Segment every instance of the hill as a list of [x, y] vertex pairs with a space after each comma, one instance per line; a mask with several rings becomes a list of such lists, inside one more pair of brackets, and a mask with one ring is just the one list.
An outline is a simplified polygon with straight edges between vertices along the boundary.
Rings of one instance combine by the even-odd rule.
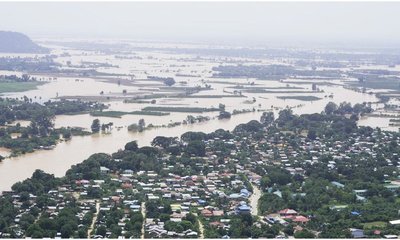
[[0, 31], [0, 52], [3, 53], [47, 53], [48, 49], [45, 48], [40, 46], [35, 43], [27, 36], [21, 33], [16, 32], [4, 31]]

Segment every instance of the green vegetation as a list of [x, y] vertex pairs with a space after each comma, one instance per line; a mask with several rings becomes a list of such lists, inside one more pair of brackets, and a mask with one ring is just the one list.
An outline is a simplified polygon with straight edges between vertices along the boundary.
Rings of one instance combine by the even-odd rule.
[[[139, 147], [136, 141], [132, 141], [113, 154], [94, 154], [84, 161], [71, 167], [61, 179], [37, 170], [30, 179], [14, 184], [12, 192], [0, 197], [0, 231], [11, 237], [51, 237], [60, 232], [62, 237], [85, 237], [93, 216], [95, 204], [81, 206], [95, 199], [100, 207], [92, 234], [104, 237], [139, 237], [142, 225], [146, 221], [144, 236], [153, 238], [177, 236], [184, 237], [199, 237], [200, 221], [206, 238], [267, 238], [284, 237], [307, 238], [348, 238], [352, 236], [352, 229], [360, 229], [367, 238], [380, 237], [389, 234], [400, 235], [400, 228], [388, 222], [399, 218], [398, 213], [400, 206], [398, 181], [400, 173], [399, 169], [400, 133], [357, 126], [357, 117], [372, 110], [368, 104], [339, 104], [329, 103], [321, 113], [295, 115], [289, 108], [280, 111], [276, 120], [273, 112], [264, 112], [259, 122], [254, 120], [238, 125], [232, 132], [219, 129], [212, 133], [196, 132], [186, 132], [179, 137], [167, 137], [159, 136], [153, 139], [151, 147]], [[261, 191], [256, 215], [247, 205], [256, 194], [256, 188]], [[142, 118], [136, 125], [138, 129], [147, 127]], [[53, 221], [48, 221], [49, 213], [56, 205]], [[19, 216], [20, 223], [13, 221], [21, 211], [28, 216]], [[181, 188], [181, 194], [167, 189]], [[146, 220], [140, 212], [145, 205]], [[46, 119], [38, 120], [42, 125]], [[78, 200], [72, 197], [80, 194]], [[224, 109], [221, 103], [219, 110]], [[22, 231], [14, 231], [15, 227]]]
[[4, 125], [7, 123], [11, 123], [17, 120], [32, 120], [33, 117], [41, 113], [48, 111], [51, 115], [73, 114], [91, 111], [96, 110], [101, 110], [107, 107], [103, 104], [93, 102], [73, 101], [62, 100], [60, 101], [47, 101], [42, 105], [38, 103], [33, 102], [33, 99], [25, 97], [21, 101], [13, 99], [5, 98], [0, 98], [0, 125]]
[[199, 113], [216, 111], [220, 111], [220, 109], [218, 108], [209, 108], [191, 107], [170, 107], [154, 106], [150, 106], [143, 108], [142, 111], [152, 111], [171, 112], [180, 112]]
[[40, 82], [26, 74], [25, 74], [20, 77], [19, 77], [15, 75], [0, 75], [0, 95], [1, 93], [12, 92], [21, 92], [30, 90], [37, 89], [37, 85], [38, 86], [45, 84], [45, 82]]
[[24, 57], [26, 58], [20, 57], [16, 57], [12, 58], [8, 57], [1, 57], [0, 60], [0, 70], [13, 71], [37, 72], [57, 72], [60, 65], [60, 64], [54, 62], [52, 58], [48, 56], [43, 56], [45, 57]]
[[49, 101], [43, 105], [31, 102], [26, 96], [23, 101], [11, 99], [6, 99], [0, 98], [0, 125], [4, 125], [12, 123], [17, 120], [26, 120], [30, 121], [29, 127], [22, 127], [19, 123], [14, 126], [10, 126], [0, 129], [0, 146], [11, 149], [13, 156], [30, 152], [32, 152], [37, 149], [51, 149], [57, 144], [61, 136], [67, 141], [73, 136], [80, 136], [90, 134], [79, 128], [66, 128], [54, 129], [54, 119], [56, 115], [69, 113], [73, 113], [104, 108], [104, 105], [95, 103], [76, 101], [57, 101], [53, 102]]
[[171, 113], [156, 111], [150, 111], [144, 110], [146, 111], [134, 111], [130, 112], [116, 111], [99, 111], [91, 112], [90, 115], [98, 117], [109, 117], [120, 118], [124, 115], [142, 115], [161, 116], [165, 116], [170, 114]]
[[25, 91], [37, 89], [37, 87], [44, 84], [44, 82], [0, 82], [0, 93], [13, 92], [23, 92]]
[[315, 101], [323, 99], [315, 96], [277, 96], [277, 98], [286, 100], [287, 99], [291, 100], [308, 101]]
[[381, 89], [400, 90], [400, 78], [396, 76], [397, 72], [385, 70], [371, 70], [355, 70], [349, 73], [349, 77], [350, 76], [358, 80], [359, 81], [350, 81], [346, 82], [348, 85], [356, 87], [376, 89]]
[[291, 76], [314, 76], [333, 77], [340, 78], [341, 74], [340, 70], [304, 70], [296, 69], [295, 67], [286, 65], [221, 65], [212, 69], [217, 73], [213, 73], [213, 77], [234, 78], [249, 78], [266, 79], [277, 80], [284, 79]]
[[141, 132], [145, 130], [146, 129], [146, 125], [144, 119], [140, 119], [138, 122], [138, 124], [135, 124], [135, 123], [128, 126], [128, 131], [137, 132]]
[[295, 90], [291, 91], [287, 90], [274, 90], [256, 89], [246, 89], [248, 90], [243, 90], [243, 92], [252, 93], [259, 93], [274, 94], [272, 93], [280, 94], [287, 93], [291, 94], [304, 93], [315, 93], [314, 91], [300, 90]]
[[99, 119], [94, 119], [93, 122], [92, 120], [91, 129], [93, 133], [97, 133], [100, 132], [101, 127]]

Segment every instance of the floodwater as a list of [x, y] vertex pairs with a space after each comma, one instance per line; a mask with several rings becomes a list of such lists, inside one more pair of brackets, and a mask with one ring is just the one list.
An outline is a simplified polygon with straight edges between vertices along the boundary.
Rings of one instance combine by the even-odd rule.
[[[30, 177], [35, 169], [40, 169], [58, 176], [63, 176], [68, 169], [74, 164], [80, 163], [94, 153], [111, 153], [123, 148], [127, 142], [136, 140], [140, 146], [150, 145], [153, 138], [157, 136], [179, 136], [188, 131], [200, 131], [208, 133], [220, 128], [232, 131], [238, 124], [247, 122], [254, 119], [259, 120], [263, 110], [274, 109], [275, 116], [281, 108], [292, 107], [296, 114], [321, 112], [327, 103], [331, 101], [338, 103], [345, 101], [352, 103], [373, 102], [378, 100], [372, 95], [364, 94], [345, 89], [340, 86], [317, 86], [324, 92], [298, 93], [243, 93], [247, 98], [158, 98], [156, 104], [125, 103], [121, 100], [114, 100], [105, 103], [109, 105], [109, 110], [126, 111], [132, 111], [139, 110], [147, 106], [166, 106], [217, 107], [220, 103], [225, 104], [227, 111], [250, 109], [255, 108], [255, 112], [233, 115], [231, 119], [217, 120], [217, 112], [199, 114], [187, 113], [172, 113], [167, 116], [149, 116], [125, 115], [120, 118], [98, 117], [93, 117], [88, 114], [70, 116], [64, 115], [55, 117], [55, 127], [82, 127], [88, 129], [95, 118], [100, 119], [101, 123], [113, 122], [114, 126], [110, 133], [79, 137], [74, 137], [68, 141], [60, 142], [53, 150], [41, 150], [17, 157], [5, 159], [0, 165], [0, 191], [9, 190], [14, 183]], [[286, 83], [275, 81], [248, 79], [225, 79], [211, 78], [212, 72], [212, 67], [217, 66], [225, 59], [212, 58], [199, 58], [195, 56], [172, 54], [151, 51], [147, 52], [135, 52], [123, 59], [111, 55], [58, 48], [51, 53], [60, 55], [68, 51], [68, 55], [59, 56], [56, 60], [64, 66], [69, 62], [70, 68], [87, 62], [108, 63], [117, 67], [97, 67], [97, 71], [102, 72], [124, 74], [133, 83], [125, 86], [101, 79], [70, 77], [39, 76], [44, 79], [52, 78], [48, 82], [34, 90], [20, 93], [9, 93], [4, 95], [10, 97], [18, 97], [27, 96], [38, 102], [43, 102], [57, 97], [68, 96], [99, 96], [101, 91], [107, 96], [117, 96], [123, 98], [122, 91], [127, 90], [131, 95], [156, 92], [161, 82], [145, 80], [149, 76], [174, 77], [178, 87], [181, 80], [187, 82], [187, 86], [204, 86], [204, 82], [211, 85], [213, 89], [202, 91], [195, 95], [225, 95], [233, 91], [232, 84], [222, 83], [226, 82], [243, 84], [254, 82], [256, 87], [272, 88], [277, 87], [287, 87]], [[127, 127], [143, 118], [146, 124], [163, 125], [174, 122], [182, 122], [188, 115], [201, 116], [209, 116], [211, 121], [189, 125], [182, 125], [170, 128], [155, 128], [139, 133], [128, 132]], [[293, 95], [316, 96], [322, 100], [313, 101], [285, 100], [277, 98], [277, 96]], [[301, 87], [303, 91], [311, 91], [311, 85], [298, 84], [289, 84], [293, 87]], [[0, 155], [8, 156], [9, 151], [0, 148]], [[369, 119], [363, 119], [362, 124], [368, 124]], [[238, 59], [227, 59], [234, 62]], [[377, 122], [372, 120], [373, 126]], [[111, 75], [108, 79], [114, 79]], [[211, 83], [218, 80], [219, 83]], [[286, 90], [294, 91], [299, 89]], [[245, 61], [250, 59], [240, 59]]]

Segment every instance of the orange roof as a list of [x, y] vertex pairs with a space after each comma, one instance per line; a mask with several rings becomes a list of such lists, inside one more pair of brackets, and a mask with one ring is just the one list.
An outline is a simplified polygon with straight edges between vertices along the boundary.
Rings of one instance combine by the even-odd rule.
[[293, 218], [293, 221], [296, 222], [308, 222], [309, 220], [309, 219], [303, 216], [297, 216]]

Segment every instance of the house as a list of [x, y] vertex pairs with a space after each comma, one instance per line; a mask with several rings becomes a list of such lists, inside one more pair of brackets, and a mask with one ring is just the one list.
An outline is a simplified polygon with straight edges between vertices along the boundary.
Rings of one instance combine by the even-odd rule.
[[357, 211], [351, 211], [351, 215], [356, 216], [360, 216], [361, 214]]
[[296, 216], [292, 218], [293, 222], [304, 224], [308, 222], [310, 220], [306, 217], [302, 216]]
[[110, 169], [106, 167], [101, 166], [100, 168], [100, 172], [104, 174], [105, 174], [109, 173]]
[[399, 225], [400, 223], [400, 218], [399, 220], [395, 220], [389, 221], [390, 224], [395, 225]]
[[238, 199], [242, 197], [242, 195], [241, 194], [233, 193], [234, 194], [230, 194], [229, 197], [231, 199]]
[[213, 216], [219, 217], [224, 215], [224, 211], [222, 210], [215, 210], [211, 213], [213, 213]]
[[249, 214], [251, 210], [251, 207], [245, 204], [243, 204], [239, 205], [236, 209], [236, 213], [239, 214]]
[[384, 238], [389, 239], [396, 239], [399, 237], [396, 235], [384, 235]]
[[123, 174], [133, 175], [134, 173], [134, 171], [129, 169], [127, 169], [123, 171]]
[[210, 222], [209, 224], [210, 226], [218, 228], [219, 227], [224, 227], [224, 224], [218, 221], [213, 221], [215, 222]]
[[365, 238], [364, 231], [361, 229], [351, 228], [349, 229], [350, 231], [353, 239], [354, 238]]
[[205, 217], [212, 217], [213, 215], [212, 211], [207, 209], [204, 209], [201, 211], [201, 215]]
[[296, 211], [292, 209], [284, 209], [278, 212], [281, 217], [286, 218], [291, 218], [298, 215], [297, 211]]
[[241, 189], [240, 191], [240, 195], [243, 197], [248, 198], [250, 195], [249, 191], [246, 189]]
[[181, 204], [171, 204], [171, 209], [173, 212], [180, 211], [182, 208]]
[[339, 188], [344, 188], [345, 186], [345, 185], [335, 181], [330, 182], [336, 187]]

